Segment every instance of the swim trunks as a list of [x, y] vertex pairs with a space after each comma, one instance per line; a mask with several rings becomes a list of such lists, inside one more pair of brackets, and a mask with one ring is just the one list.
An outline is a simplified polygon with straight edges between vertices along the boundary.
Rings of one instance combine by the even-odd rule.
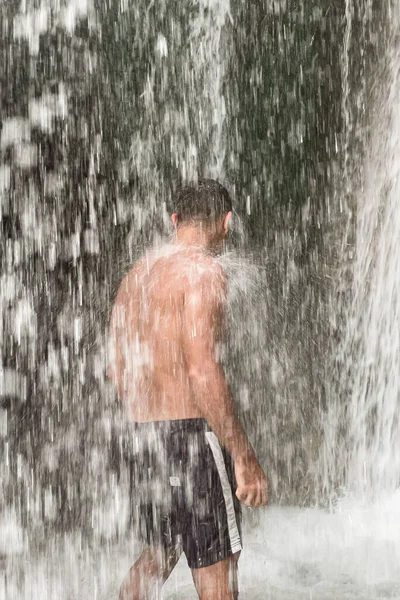
[[186, 419], [139, 424], [134, 424], [135, 456], [131, 462], [131, 492], [133, 516], [139, 538], [148, 545], [169, 548], [180, 546], [185, 554], [190, 568], [203, 568], [220, 561], [241, 550], [241, 506], [235, 495], [236, 485], [232, 461], [204, 419]]

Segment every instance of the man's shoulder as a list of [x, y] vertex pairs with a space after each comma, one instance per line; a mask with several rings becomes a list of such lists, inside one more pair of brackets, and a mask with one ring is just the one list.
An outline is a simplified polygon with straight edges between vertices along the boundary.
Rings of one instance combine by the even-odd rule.
[[192, 256], [190, 261], [188, 261], [184, 286], [185, 293], [191, 293], [197, 296], [200, 294], [203, 303], [207, 297], [211, 302], [213, 298], [220, 298], [225, 296], [227, 291], [227, 278], [224, 270], [214, 257], [203, 253], [197, 253]]
[[145, 256], [143, 256], [130, 266], [128, 270], [122, 278], [120, 282], [117, 294], [116, 301], [122, 301], [126, 299], [126, 297], [132, 293], [132, 289], [137, 285], [137, 280], [140, 273], [144, 272], [146, 264]]
[[197, 270], [202, 273], [207, 273], [211, 275], [223, 275], [224, 271], [222, 267], [212, 255], [205, 253], [202, 249], [194, 247], [187, 247], [175, 246], [171, 244], [166, 246], [158, 253], [154, 253], [147, 261], [155, 267], [160, 267], [169, 269], [172, 271], [180, 270], [182, 274], [185, 272]]
[[211, 254], [203, 254], [203, 260], [202, 265], [212, 274], [219, 276], [226, 276], [225, 270], [218, 259], [218, 257]]

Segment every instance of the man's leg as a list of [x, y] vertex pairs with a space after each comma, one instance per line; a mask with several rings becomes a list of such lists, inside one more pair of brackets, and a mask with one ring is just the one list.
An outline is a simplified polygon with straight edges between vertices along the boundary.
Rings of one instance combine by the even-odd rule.
[[163, 585], [168, 578], [178, 561], [181, 553], [180, 548], [165, 549], [153, 547], [147, 547], [132, 567], [124, 580], [120, 590], [119, 600], [152, 600], [156, 598], [161, 598], [160, 592]]
[[238, 589], [237, 566], [240, 553], [239, 551], [232, 556], [211, 566], [197, 569], [192, 569], [192, 575], [200, 600], [238, 600]]

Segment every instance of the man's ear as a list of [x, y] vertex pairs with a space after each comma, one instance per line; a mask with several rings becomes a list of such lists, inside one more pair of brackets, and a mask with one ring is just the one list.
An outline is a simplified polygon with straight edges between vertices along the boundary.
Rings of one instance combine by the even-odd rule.
[[225, 232], [227, 233], [229, 228], [229, 223], [231, 219], [232, 215], [232, 213], [231, 211], [227, 213], [224, 219], [223, 226]]
[[177, 213], [173, 213], [171, 216], [171, 221], [172, 221], [175, 228], [176, 230], [178, 223], [178, 217]]

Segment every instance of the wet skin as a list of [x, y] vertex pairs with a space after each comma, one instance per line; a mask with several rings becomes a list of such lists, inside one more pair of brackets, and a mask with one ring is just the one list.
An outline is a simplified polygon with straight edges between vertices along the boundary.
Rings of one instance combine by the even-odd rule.
[[[140, 260], [131, 270], [121, 285], [115, 302], [111, 324], [111, 329], [116, 355], [113, 377], [116, 381], [120, 396], [127, 405], [134, 421], [139, 422], [193, 418], [202, 418], [203, 414], [196, 400], [190, 377], [190, 354], [193, 349], [196, 336], [202, 335], [199, 330], [209, 325], [207, 349], [208, 359], [214, 360], [216, 345], [221, 334], [221, 316], [226, 297], [226, 280], [221, 268], [214, 259], [198, 249], [184, 248], [177, 249], [171, 255], [154, 259], [151, 255]], [[193, 322], [193, 310], [197, 311], [197, 323]], [[206, 314], [212, 307], [214, 311], [213, 315]]]

